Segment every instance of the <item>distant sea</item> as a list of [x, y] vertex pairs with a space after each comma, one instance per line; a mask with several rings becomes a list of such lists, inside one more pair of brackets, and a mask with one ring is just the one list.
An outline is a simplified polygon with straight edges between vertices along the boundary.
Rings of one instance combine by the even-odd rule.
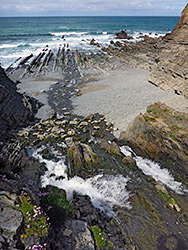
[[[128, 34], [133, 36], [135, 42], [140, 32], [149, 35], [155, 37], [155, 34], [162, 35], [170, 32], [175, 26], [179, 18], [180, 17], [4, 17], [0, 19], [0, 62], [2, 67], [6, 68], [18, 58], [29, 55], [30, 53], [37, 54], [47, 45], [51, 48], [57, 48], [61, 44], [68, 43], [70, 49], [76, 48], [82, 51], [93, 51], [97, 48], [88, 44], [93, 37], [96, 41], [103, 45], [108, 45], [114, 34], [126, 28]], [[61, 36], [64, 36], [65, 40], [64, 42]]]

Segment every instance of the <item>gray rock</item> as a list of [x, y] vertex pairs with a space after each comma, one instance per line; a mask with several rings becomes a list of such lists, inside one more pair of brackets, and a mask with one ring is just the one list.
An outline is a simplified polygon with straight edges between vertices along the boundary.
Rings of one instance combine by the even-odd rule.
[[69, 237], [71, 236], [72, 232], [73, 231], [69, 229], [65, 229], [63, 233], [64, 236]]
[[11, 233], [15, 234], [17, 230], [21, 224], [23, 219], [23, 217], [21, 212], [14, 209], [10, 207], [3, 207], [1, 204], [0, 206], [1, 210], [0, 211], [0, 222], [1, 228], [5, 231], [11, 232]]
[[[23, 219], [23, 216], [21, 212], [17, 210], [14, 209], [14, 204], [16, 197], [16, 195], [14, 194], [10, 194], [10, 193], [5, 191], [1, 191], [0, 196], [0, 226], [3, 231], [3, 236], [12, 239], [17, 230], [21, 224]], [[3, 241], [3, 239], [1, 235], [0, 240], [2, 243]]]
[[75, 249], [84, 250], [93, 250], [95, 249], [94, 245], [94, 241], [92, 237], [91, 233], [86, 222], [78, 220], [73, 220], [72, 222], [72, 226], [74, 231], [76, 243], [76, 245]]
[[68, 116], [72, 113], [69, 112], [66, 112], [62, 115], [67, 116]]
[[99, 130], [102, 129], [98, 126], [97, 126], [92, 127], [96, 130]]
[[13, 207], [14, 205], [14, 200], [11, 199], [5, 195], [0, 195], [0, 202], [1, 206], [9, 206]]

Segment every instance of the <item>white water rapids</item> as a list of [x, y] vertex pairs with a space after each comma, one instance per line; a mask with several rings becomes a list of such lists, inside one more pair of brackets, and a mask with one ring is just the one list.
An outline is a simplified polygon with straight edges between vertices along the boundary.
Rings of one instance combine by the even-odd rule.
[[[106, 175], [100, 174], [85, 180], [77, 176], [70, 179], [67, 178], [67, 167], [65, 163], [65, 156], [63, 156], [54, 151], [53, 152], [57, 157], [59, 161], [43, 159], [41, 152], [45, 147], [44, 146], [32, 152], [32, 156], [37, 159], [42, 163], [46, 163], [47, 170], [41, 178], [42, 186], [45, 187], [48, 185], [52, 185], [65, 190], [69, 201], [73, 196], [73, 191], [83, 195], [88, 195], [91, 199], [92, 204], [97, 208], [98, 208], [105, 213], [110, 217], [114, 215], [113, 208], [114, 205], [122, 207], [126, 207], [130, 210], [131, 206], [128, 200], [129, 198], [129, 193], [126, 189], [127, 184], [130, 179], [119, 174], [115, 175]], [[142, 157], [136, 155], [130, 147], [126, 146], [120, 147], [121, 153], [127, 156], [133, 156], [133, 159], [135, 159], [137, 166], [145, 175], [149, 175], [157, 181], [160, 181], [169, 188], [178, 194], [182, 194], [187, 191], [183, 189], [182, 183], [175, 181], [174, 177], [170, 174], [168, 170], [161, 167], [159, 164], [147, 159], [143, 159]], [[64, 178], [57, 178], [62, 177]]]
[[[67, 195], [67, 198], [70, 199], [73, 197], [73, 192], [75, 191], [80, 194], [84, 195], [88, 195], [91, 199], [92, 204], [97, 208], [98, 208], [109, 216], [114, 215], [113, 208], [114, 205], [122, 207], [132, 208], [131, 207], [128, 201], [129, 196], [129, 192], [126, 190], [126, 186], [129, 179], [119, 174], [115, 175], [97, 175], [93, 177], [89, 178], [85, 180], [77, 176], [71, 179], [67, 179], [67, 167], [65, 164], [65, 157], [61, 156], [57, 162], [51, 160], [43, 159], [40, 153], [45, 147], [41, 147], [41, 148], [33, 152], [32, 156], [39, 160], [42, 163], [46, 163], [47, 170], [41, 178], [42, 186], [44, 187], [48, 185], [52, 185], [65, 190]], [[58, 177], [62, 176], [65, 178], [63, 179], [58, 179]]]
[[136, 162], [137, 165], [139, 169], [141, 169], [144, 174], [148, 176], [152, 176], [153, 179], [157, 181], [160, 181], [169, 188], [175, 192], [179, 194], [183, 194], [183, 186], [181, 182], [177, 182], [168, 170], [169, 169], [161, 168], [161, 166], [159, 164], [148, 159], [144, 159], [141, 157], [136, 155], [130, 147], [126, 146], [122, 146], [121, 148], [120, 146], [121, 153], [122, 153], [126, 156], [133, 156], [133, 158]]

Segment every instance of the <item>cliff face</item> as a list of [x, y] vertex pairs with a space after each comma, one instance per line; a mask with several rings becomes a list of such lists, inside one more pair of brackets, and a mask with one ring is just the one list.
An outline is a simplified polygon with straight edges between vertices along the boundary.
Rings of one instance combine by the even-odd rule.
[[164, 41], [177, 43], [180, 44], [188, 44], [188, 3], [182, 12], [181, 16], [177, 24], [170, 34], [166, 35], [164, 39]]
[[27, 97], [21, 94], [16, 91], [16, 84], [7, 77], [3, 69], [0, 66], [0, 117], [1, 123], [0, 138], [6, 138], [7, 136], [7, 132], [12, 129], [14, 129], [21, 126], [27, 125], [34, 117], [34, 113], [32, 113], [36, 111], [36, 103], [34, 100]]
[[188, 4], [187, 4], [177, 24], [170, 34], [166, 35], [163, 40], [162, 47], [163, 48], [159, 55], [156, 59], [156, 63], [151, 69], [151, 73], [148, 79], [150, 82], [166, 90], [171, 89], [175, 90], [176, 92], [185, 96], [188, 96]]

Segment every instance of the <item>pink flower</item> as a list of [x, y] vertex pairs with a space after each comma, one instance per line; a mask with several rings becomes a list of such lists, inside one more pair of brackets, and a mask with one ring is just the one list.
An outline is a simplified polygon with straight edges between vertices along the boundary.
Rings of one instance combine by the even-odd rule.
[[27, 225], [27, 228], [30, 228], [30, 225]]

